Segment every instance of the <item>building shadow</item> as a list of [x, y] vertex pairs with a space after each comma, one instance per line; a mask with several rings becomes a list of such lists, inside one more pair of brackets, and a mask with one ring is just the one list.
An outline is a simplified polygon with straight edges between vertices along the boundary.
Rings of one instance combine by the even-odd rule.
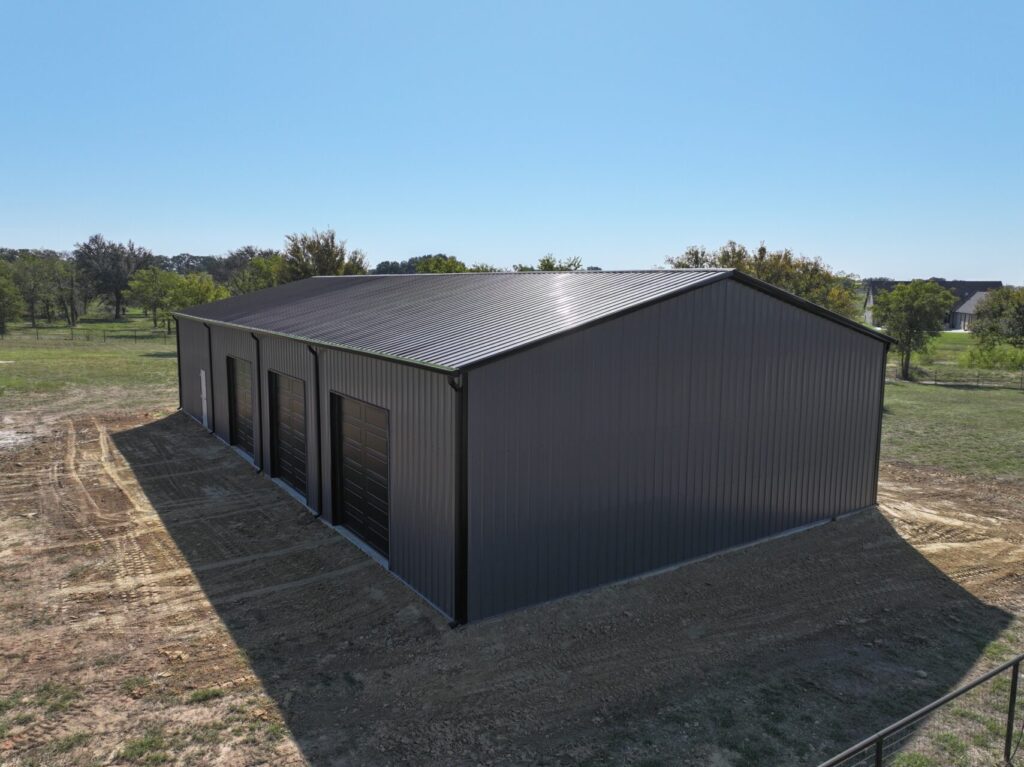
[[625, 763], [708, 764], [715, 750], [731, 755], [724, 764], [814, 764], [958, 686], [987, 646], [1011, 622], [1010, 614], [981, 602], [927, 561], [875, 510], [650, 577], [596, 590], [455, 630], [424, 601], [182, 413], [110, 435], [259, 682], [282, 711], [287, 726], [310, 764], [620, 764]]

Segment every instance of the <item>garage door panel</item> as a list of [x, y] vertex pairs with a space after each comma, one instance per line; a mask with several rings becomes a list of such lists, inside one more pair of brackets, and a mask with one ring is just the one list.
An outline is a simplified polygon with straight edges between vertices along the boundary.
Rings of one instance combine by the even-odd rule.
[[251, 456], [254, 454], [254, 445], [252, 379], [252, 366], [249, 361], [228, 356], [227, 361], [228, 382], [229, 442], [239, 447]]
[[375, 477], [386, 482], [388, 474], [388, 465], [386, 457], [373, 455], [367, 451], [364, 455], [364, 466], [371, 477]]
[[332, 444], [336, 447], [332, 451], [335, 477], [337, 521], [355, 533], [375, 549], [387, 556], [389, 549], [389, 502], [388, 479], [389, 475], [388, 414], [386, 410], [341, 395], [331, 394]]
[[270, 372], [271, 413], [271, 433], [272, 475], [280, 478], [301, 494], [306, 496], [307, 482], [306, 425], [305, 402], [305, 385], [302, 380], [275, 372]]
[[373, 432], [367, 431], [363, 439], [364, 448], [369, 452], [375, 453], [379, 456], [386, 458], [388, 447], [388, 443], [386, 435], [382, 436]]

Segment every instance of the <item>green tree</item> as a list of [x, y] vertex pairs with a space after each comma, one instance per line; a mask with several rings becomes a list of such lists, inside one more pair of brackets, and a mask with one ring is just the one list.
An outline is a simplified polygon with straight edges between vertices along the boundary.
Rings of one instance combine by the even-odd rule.
[[944, 319], [955, 303], [957, 299], [952, 292], [931, 281], [915, 280], [909, 283], [895, 286], [891, 291], [879, 294], [876, 298], [874, 308], [874, 317], [897, 342], [900, 359], [900, 375], [903, 380], [909, 380], [911, 353], [925, 350], [932, 339], [941, 333]]
[[138, 270], [130, 279], [126, 293], [126, 299], [135, 305], [146, 308], [151, 315], [153, 328], [157, 327], [163, 312], [167, 310], [171, 297], [178, 288], [180, 283], [184, 278], [173, 272], [153, 267]]
[[531, 271], [578, 271], [583, 269], [582, 259], [578, 256], [567, 259], [560, 259], [556, 260], [552, 253], [549, 253], [539, 259], [536, 266], [521, 264], [517, 264], [513, 266], [513, 270], [518, 272]]
[[314, 231], [310, 234], [293, 234], [286, 237], [285, 259], [287, 280], [291, 281], [316, 276], [327, 276], [349, 274], [367, 274], [366, 256], [359, 250], [347, 252], [345, 241], [338, 241], [333, 230], [329, 229], [323, 232]]
[[435, 254], [421, 257], [418, 260], [415, 269], [417, 273], [456, 273], [467, 272], [467, 265], [455, 257], [442, 254]]
[[234, 273], [228, 284], [231, 294], [235, 295], [253, 292], [278, 285], [286, 282], [286, 268], [284, 256], [276, 251], [269, 251], [267, 255], [258, 255], [251, 258], [245, 267]]
[[1004, 287], [989, 291], [978, 307], [970, 329], [983, 349], [990, 350], [1005, 342], [1019, 349], [1024, 349], [1024, 287]]
[[770, 252], [763, 243], [753, 252], [731, 240], [716, 251], [708, 251], [700, 246], [690, 246], [681, 256], [666, 258], [666, 264], [673, 268], [716, 268], [737, 269], [823, 307], [849, 318], [857, 318], [862, 311], [857, 296], [857, 282], [855, 277], [834, 270], [820, 260], [796, 256], [788, 249]]
[[369, 262], [364, 252], [358, 249], [351, 251], [345, 261], [342, 273], [344, 275], [365, 275], [369, 273]]
[[172, 310], [177, 310], [209, 303], [230, 296], [228, 289], [224, 286], [216, 284], [211, 276], [204, 272], [196, 272], [182, 276], [178, 276], [177, 281], [167, 300], [167, 309]]
[[115, 320], [123, 317], [125, 306], [124, 296], [131, 278], [137, 270], [150, 266], [154, 258], [150, 251], [136, 245], [130, 241], [125, 245], [108, 241], [100, 234], [95, 234], [84, 243], [78, 243], [73, 253], [75, 260], [81, 271], [89, 277], [97, 292], [107, 298], [113, 307]]
[[66, 252], [55, 262], [53, 276], [54, 280], [53, 289], [54, 299], [65, 321], [70, 328], [77, 325], [79, 316], [83, 308], [85, 282], [80, 275], [76, 264]]
[[32, 327], [36, 327], [40, 315], [45, 313], [44, 306], [52, 303], [55, 278], [54, 262], [57, 258], [41, 255], [35, 251], [21, 252], [13, 265], [13, 280], [20, 293], [29, 316]]
[[12, 274], [13, 270], [10, 264], [5, 261], [0, 261], [0, 335], [5, 335], [7, 331], [7, 323], [18, 319], [24, 309], [23, 299], [19, 290], [16, 285]]

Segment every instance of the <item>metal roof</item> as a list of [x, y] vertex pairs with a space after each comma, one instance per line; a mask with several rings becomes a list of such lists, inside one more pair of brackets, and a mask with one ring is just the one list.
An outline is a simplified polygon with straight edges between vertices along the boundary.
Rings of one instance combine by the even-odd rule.
[[590, 271], [568, 272], [519, 272], [316, 277], [175, 312], [179, 317], [294, 338], [309, 343], [336, 347], [452, 372], [658, 300], [724, 278], [734, 278], [884, 340], [888, 339], [866, 328], [734, 270], [684, 269], [628, 272]]
[[974, 293], [965, 301], [960, 305], [953, 309], [953, 313], [971, 314], [975, 314], [982, 301], [988, 296], [988, 291], [979, 291]]

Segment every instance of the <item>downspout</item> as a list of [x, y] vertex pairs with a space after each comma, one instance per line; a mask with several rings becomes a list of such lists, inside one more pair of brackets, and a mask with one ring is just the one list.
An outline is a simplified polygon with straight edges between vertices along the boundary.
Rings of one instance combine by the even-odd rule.
[[209, 324], [204, 323], [204, 327], [207, 329], [208, 341], [208, 397], [210, 416], [210, 433], [215, 435], [216, 431], [213, 370], [212, 370], [214, 363], [212, 352], [212, 330]]
[[260, 442], [258, 450], [255, 451], [257, 455], [257, 468], [258, 472], [262, 473], [264, 468], [263, 457], [264, 452], [263, 447], [264, 432], [262, 402], [262, 373], [260, 351], [260, 338], [254, 333], [250, 333], [256, 345], [256, 371], [257, 411], [259, 419], [259, 432]]
[[455, 533], [454, 582], [454, 612], [451, 628], [466, 624], [468, 620], [468, 419], [468, 372], [463, 370], [460, 374], [449, 376], [449, 384], [458, 393], [457, 430], [458, 436], [456, 477], [458, 488]]
[[179, 389], [178, 394], [179, 403], [178, 407], [179, 411], [183, 409], [183, 377], [182, 370], [181, 345], [178, 319], [174, 317], [175, 327], [176, 345], [177, 357], [177, 368]]
[[307, 345], [308, 351], [313, 355], [314, 363], [314, 393], [316, 405], [315, 413], [316, 417], [316, 449], [318, 472], [317, 506], [315, 512], [315, 517], [321, 517], [322, 511], [323, 479], [321, 475], [323, 470], [321, 428], [320, 374], [319, 353], [312, 345]]

